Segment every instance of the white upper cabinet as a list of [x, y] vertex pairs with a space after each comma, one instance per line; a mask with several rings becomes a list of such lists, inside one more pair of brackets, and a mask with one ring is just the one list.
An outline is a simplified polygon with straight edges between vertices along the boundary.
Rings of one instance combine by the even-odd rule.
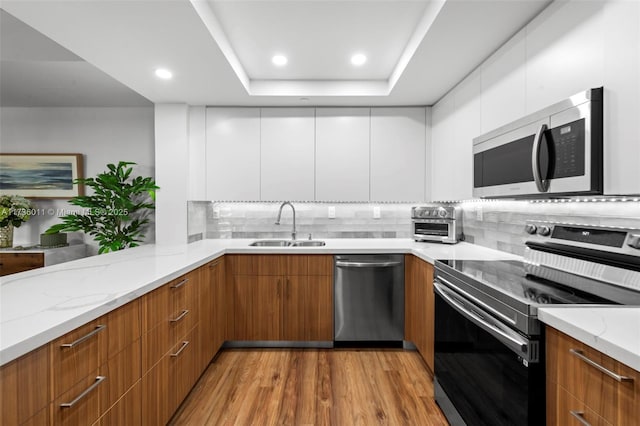
[[314, 199], [314, 166], [315, 120], [313, 108], [262, 108], [261, 113], [260, 127], [261, 131], [261, 154], [260, 177], [261, 199], [267, 201], [293, 200], [302, 201]]
[[316, 201], [369, 201], [369, 179], [370, 157], [369, 150], [370, 108], [317, 108], [316, 113]]
[[604, 193], [609, 194], [640, 194], [640, 126], [638, 122], [640, 114], [640, 2], [636, 1], [607, 2], [605, 13], [605, 44], [603, 64], [605, 68], [604, 83], [604, 139], [605, 143], [604, 156]]
[[207, 108], [206, 121], [207, 132], [206, 137], [206, 192], [208, 200], [223, 200], [227, 201], [260, 200], [260, 108], [221, 108]]
[[425, 197], [426, 109], [417, 107], [395, 107], [391, 108], [371, 108], [371, 131], [370, 140], [371, 160], [370, 201], [422, 201]]
[[526, 115], [526, 76], [525, 71], [526, 51], [525, 40], [526, 30], [523, 29], [504, 45], [481, 66], [481, 110], [482, 124], [481, 133], [486, 133]]
[[527, 60], [526, 65], [526, 78], [527, 114], [537, 111], [586, 89], [603, 85], [604, 59], [602, 55], [604, 47], [603, 9], [606, 2], [594, 1], [578, 1], [574, 2], [555, 2], [548, 7], [527, 26], [526, 47]]

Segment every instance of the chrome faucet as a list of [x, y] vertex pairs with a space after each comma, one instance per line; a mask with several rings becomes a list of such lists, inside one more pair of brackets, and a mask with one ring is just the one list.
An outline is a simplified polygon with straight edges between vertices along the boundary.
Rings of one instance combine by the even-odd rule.
[[285, 201], [280, 206], [277, 218], [275, 222], [276, 225], [280, 225], [281, 216], [283, 208], [285, 205], [289, 205], [292, 209], [293, 213], [293, 221], [292, 240], [296, 240], [296, 234], [297, 236], [296, 227], [296, 214], [295, 209], [291, 202]]

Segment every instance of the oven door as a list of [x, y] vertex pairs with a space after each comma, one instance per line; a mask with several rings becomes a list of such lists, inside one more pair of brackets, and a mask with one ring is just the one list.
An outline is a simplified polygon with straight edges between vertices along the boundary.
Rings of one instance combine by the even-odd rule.
[[543, 358], [538, 359], [542, 349], [543, 335], [532, 338], [524, 336], [504, 324], [460, 293], [439, 281], [434, 283], [435, 299], [435, 399], [452, 425], [545, 425], [545, 374]]

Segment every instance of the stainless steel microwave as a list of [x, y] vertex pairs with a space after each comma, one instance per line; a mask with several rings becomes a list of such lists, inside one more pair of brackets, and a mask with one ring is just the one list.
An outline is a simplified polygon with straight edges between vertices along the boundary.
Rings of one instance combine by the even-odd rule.
[[583, 92], [473, 139], [473, 197], [492, 198], [526, 198], [596, 194], [602, 194], [603, 186], [603, 88], [594, 88]]

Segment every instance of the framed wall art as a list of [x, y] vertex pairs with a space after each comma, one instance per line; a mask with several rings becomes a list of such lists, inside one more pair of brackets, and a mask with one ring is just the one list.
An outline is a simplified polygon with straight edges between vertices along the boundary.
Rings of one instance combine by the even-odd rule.
[[42, 198], [46, 199], [65, 198], [70, 198], [84, 194], [84, 186], [73, 183], [75, 179], [83, 177], [83, 154], [8, 154], [0, 153], [0, 195], [19, 195], [29, 198]]

